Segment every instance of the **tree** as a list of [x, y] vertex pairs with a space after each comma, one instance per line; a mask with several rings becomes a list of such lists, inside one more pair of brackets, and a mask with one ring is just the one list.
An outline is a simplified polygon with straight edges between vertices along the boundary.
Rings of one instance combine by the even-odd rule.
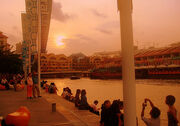
[[4, 48], [2, 45], [0, 48], [0, 73], [22, 73], [23, 71], [23, 66], [21, 58], [20, 60], [20, 55], [16, 54], [14, 54], [14, 52], [9, 49], [10, 50], [4, 50]]

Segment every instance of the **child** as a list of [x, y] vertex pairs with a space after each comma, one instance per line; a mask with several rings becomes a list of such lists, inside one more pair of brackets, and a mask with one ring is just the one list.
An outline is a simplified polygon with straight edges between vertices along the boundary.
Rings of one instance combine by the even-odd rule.
[[27, 79], [27, 99], [32, 99], [32, 90], [33, 84], [32, 75], [33, 74], [29, 73]]
[[[147, 99], [145, 99], [144, 103], [141, 105], [143, 106], [141, 114], [141, 118], [147, 126], [160, 126], [160, 118], [159, 118], [161, 113], [159, 109], [156, 107], [154, 105], [151, 100]], [[147, 105], [148, 100], [152, 108], [150, 112], [150, 114], [151, 118], [145, 118], [144, 116], [144, 112], [145, 108]]]
[[177, 112], [177, 111], [174, 105], [175, 101], [175, 97], [171, 95], [168, 95], [166, 98], [165, 104], [166, 103], [167, 104], [169, 108], [167, 113], [168, 119], [168, 126], [177, 126], [178, 125]]
[[98, 115], [99, 115], [99, 112], [100, 108], [97, 108], [98, 101], [96, 100], [95, 99], [94, 104], [92, 104], [89, 106], [93, 109], [89, 111], [91, 111], [92, 112]]

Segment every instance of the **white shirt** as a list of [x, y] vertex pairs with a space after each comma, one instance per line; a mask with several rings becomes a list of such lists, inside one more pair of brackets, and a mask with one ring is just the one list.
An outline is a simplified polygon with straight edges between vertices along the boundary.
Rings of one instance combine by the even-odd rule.
[[160, 126], [160, 118], [152, 119], [154, 118], [148, 118], [142, 117], [142, 119], [145, 123], [147, 126]]
[[97, 106], [94, 104], [89, 105], [92, 107], [94, 111], [98, 111]]

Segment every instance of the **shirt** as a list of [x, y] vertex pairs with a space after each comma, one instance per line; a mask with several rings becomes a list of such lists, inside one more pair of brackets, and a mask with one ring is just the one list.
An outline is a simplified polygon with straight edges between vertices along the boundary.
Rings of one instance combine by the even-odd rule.
[[97, 106], [94, 104], [89, 105], [92, 107], [94, 111], [98, 111]]
[[33, 81], [33, 84], [38, 84], [38, 76], [37, 75], [33, 75], [32, 77]]
[[147, 126], [160, 126], [160, 118], [152, 119], [154, 118], [148, 118], [142, 117], [142, 119], [145, 123]]

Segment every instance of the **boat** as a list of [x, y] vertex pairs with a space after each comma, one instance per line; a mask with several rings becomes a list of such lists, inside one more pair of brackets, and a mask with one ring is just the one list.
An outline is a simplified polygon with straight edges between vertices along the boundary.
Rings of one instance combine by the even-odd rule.
[[80, 77], [76, 76], [71, 76], [70, 79], [73, 80], [80, 79]]

